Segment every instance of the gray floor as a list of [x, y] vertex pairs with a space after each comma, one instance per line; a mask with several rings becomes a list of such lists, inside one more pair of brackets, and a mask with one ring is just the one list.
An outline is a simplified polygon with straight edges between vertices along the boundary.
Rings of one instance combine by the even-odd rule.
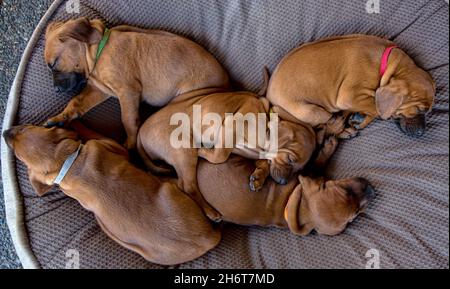
[[[49, 0], [0, 0], [0, 119], [2, 123], [9, 90], [15, 75], [21, 56], [34, 29], [37, 25], [40, 19], [53, 1]], [[3, 187], [0, 185], [0, 269], [11, 268], [20, 268], [21, 266], [14, 249], [12, 245], [8, 229], [6, 225], [3, 198]]]

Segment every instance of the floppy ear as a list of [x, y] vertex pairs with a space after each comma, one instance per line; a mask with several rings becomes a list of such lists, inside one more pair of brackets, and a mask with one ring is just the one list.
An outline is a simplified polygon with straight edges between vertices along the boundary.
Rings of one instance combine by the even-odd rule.
[[31, 184], [34, 190], [37, 194], [38, 196], [42, 196], [46, 194], [46, 193], [53, 187], [45, 184], [44, 184], [38, 180], [37, 179], [33, 173], [29, 170], [28, 169], [29, 179]]
[[380, 117], [385, 120], [390, 118], [401, 105], [403, 102], [403, 95], [397, 92], [392, 88], [388, 86], [381, 87], [377, 89], [375, 97], [377, 111]]
[[71, 23], [68, 26], [65, 30], [60, 36], [61, 41], [65, 41], [68, 38], [72, 38], [85, 43], [92, 44], [97, 43], [101, 41], [102, 36], [99, 30], [95, 29], [87, 18], [83, 17], [75, 20]]
[[[287, 204], [285, 208], [285, 219], [291, 232], [297, 235], [304, 236], [308, 235], [314, 228], [314, 225], [305, 218], [305, 220], [300, 220], [300, 209], [302, 198], [302, 186], [298, 185], [294, 190], [289, 199]], [[306, 222], [302, 225], [300, 225], [300, 222]]]
[[52, 22], [50, 23], [49, 23], [46, 29], [45, 37], [47, 37], [50, 32], [55, 29], [59, 26], [63, 24], [60, 22]]

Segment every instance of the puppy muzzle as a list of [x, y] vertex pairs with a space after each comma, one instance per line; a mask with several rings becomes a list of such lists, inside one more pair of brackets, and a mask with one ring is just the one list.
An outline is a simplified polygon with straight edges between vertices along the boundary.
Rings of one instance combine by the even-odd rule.
[[73, 72], [69, 73], [61, 72], [53, 72], [53, 78], [55, 90], [58, 93], [69, 96], [74, 96], [79, 94], [85, 88], [87, 84], [87, 80], [84, 74]]
[[417, 138], [423, 136], [425, 133], [426, 127], [426, 123], [425, 114], [418, 114], [418, 115], [412, 118], [408, 118], [402, 117], [398, 119], [396, 119], [396, 123], [400, 130], [407, 135], [411, 137]]

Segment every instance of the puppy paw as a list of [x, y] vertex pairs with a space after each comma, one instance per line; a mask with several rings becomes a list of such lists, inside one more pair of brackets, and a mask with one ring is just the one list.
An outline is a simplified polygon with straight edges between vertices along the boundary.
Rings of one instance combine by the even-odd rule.
[[352, 139], [358, 136], [359, 135], [359, 131], [356, 128], [350, 127], [348, 128], [347, 128], [341, 133], [337, 136], [339, 138], [337, 139], [347, 140]]
[[43, 125], [43, 126], [47, 128], [56, 127], [64, 128], [65, 126], [69, 124], [69, 117], [66, 115], [58, 115], [47, 120]]
[[348, 125], [357, 129], [359, 129], [360, 125], [365, 121], [366, 116], [360, 113], [355, 113], [351, 115], [348, 121]]
[[263, 186], [263, 182], [261, 182], [260, 177], [257, 173], [254, 173], [254, 174], [250, 176], [250, 180], [249, 185], [250, 190], [254, 192], [257, 192], [261, 190]]
[[346, 116], [342, 114], [337, 114], [339, 115], [333, 115], [333, 117], [327, 122], [326, 127], [326, 135], [328, 136], [333, 135], [337, 135], [341, 133], [345, 130], [346, 120]]
[[223, 221], [223, 216], [215, 210], [211, 208], [205, 208], [205, 213], [208, 218], [212, 221], [216, 223], [219, 223]]

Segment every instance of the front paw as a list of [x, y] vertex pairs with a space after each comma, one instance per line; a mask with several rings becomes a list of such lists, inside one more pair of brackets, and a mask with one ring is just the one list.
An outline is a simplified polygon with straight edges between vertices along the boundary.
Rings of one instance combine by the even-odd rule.
[[343, 132], [338, 135], [338, 139], [347, 140], [353, 139], [359, 135], [359, 131], [355, 128], [351, 127], [347, 128], [346, 128]]
[[348, 121], [348, 125], [355, 128], [359, 130], [362, 123], [364, 123], [366, 116], [360, 113], [355, 113], [351, 115]]
[[250, 176], [250, 180], [249, 187], [251, 191], [256, 192], [260, 191], [261, 190], [263, 186], [263, 182], [261, 181], [260, 176], [256, 173], [255, 173]]
[[47, 120], [43, 125], [43, 126], [47, 128], [56, 127], [63, 128], [70, 123], [70, 120], [68, 116], [64, 114], [60, 114], [62, 115], [58, 115]]

